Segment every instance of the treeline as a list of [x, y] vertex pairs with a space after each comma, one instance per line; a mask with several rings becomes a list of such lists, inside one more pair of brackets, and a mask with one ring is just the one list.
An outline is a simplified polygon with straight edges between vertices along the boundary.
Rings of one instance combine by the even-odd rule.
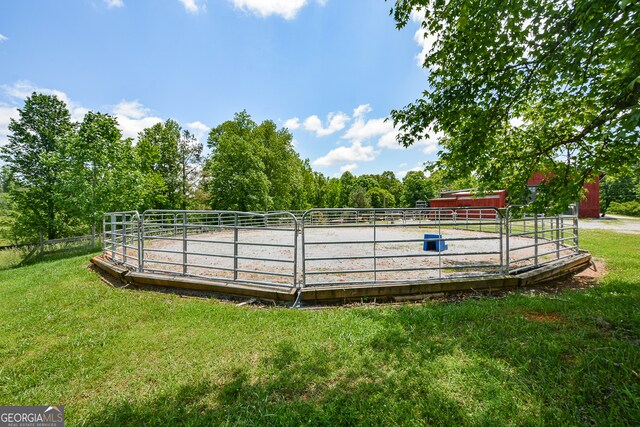
[[601, 179], [600, 196], [600, 209], [602, 214], [610, 213], [640, 217], [640, 165], [630, 165], [622, 172], [614, 175], [608, 174]]
[[[8, 144], [2, 148], [0, 156], [5, 163], [0, 172], [0, 224], [13, 241], [33, 241], [41, 233], [48, 239], [100, 231], [103, 212], [154, 209], [211, 209], [248, 211], [297, 210], [315, 207], [413, 207], [417, 201], [435, 197], [445, 184], [437, 173], [427, 178], [422, 171], [411, 171], [401, 181], [390, 170], [381, 174], [355, 176], [347, 171], [339, 178], [330, 178], [312, 169], [308, 160], [301, 159], [294, 149], [291, 133], [268, 120], [257, 125], [245, 111], [211, 130], [206, 141], [211, 153], [203, 158], [203, 145], [190, 133], [172, 119], [140, 131], [136, 141], [123, 137], [115, 117], [97, 112], [88, 112], [80, 123], [73, 122], [65, 103], [54, 96], [34, 93], [27, 98], [17, 120], [11, 119], [9, 127]], [[469, 186], [466, 181], [447, 185], [452, 188]]]

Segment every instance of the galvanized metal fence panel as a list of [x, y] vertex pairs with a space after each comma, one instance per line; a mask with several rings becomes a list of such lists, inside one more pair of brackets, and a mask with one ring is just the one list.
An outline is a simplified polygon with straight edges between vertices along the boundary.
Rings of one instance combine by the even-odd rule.
[[[502, 273], [502, 214], [495, 208], [419, 208], [415, 209], [310, 209], [302, 215], [302, 252], [303, 286], [321, 286], [354, 283], [373, 283], [406, 282], [455, 277], [467, 277], [481, 275], [496, 275]], [[436, 251], [425, 251], [425, 240], [436, 246]], [[425, 234], [435, 236], [426, 239]]]
[[140, 234], [140, 214], [136, 211], [129, 211], [127, 212], [119, 212], [105, 213], [103, 216], [103, 255], [107, 258], [111, 259], [114, 263], [124, 265], [131, 268], [136, 269], [141, 265], [140, 260], [141, 254], [140, 247], [141, 243]]
[[283, 212], [262, 214], [258, 213], [227, 211], [192, 211], [148, 210], [142, 216], [142, 234], [143, 238], [141, 271], [155, 272], [229, 281], [291, 287], [296, 287], [298, 224], [294, 214]]
[[[506, 208], [506, 245], [505, 249], [506, 255], [505, 259], [506, 263], [505, 269], [507, 273], [515, 273], [547, 264], [572, 256], [579, 252], [578, 241], [578, 220], [577, 209], [575, 205], [570, 206], [568, 214], [548, 215], [544, 213], [537, 213], [528, 211], [528, 206], [519, 206], [513, 205]], [[521, 244], [514, 244], [514, 238], [520, 239]]]

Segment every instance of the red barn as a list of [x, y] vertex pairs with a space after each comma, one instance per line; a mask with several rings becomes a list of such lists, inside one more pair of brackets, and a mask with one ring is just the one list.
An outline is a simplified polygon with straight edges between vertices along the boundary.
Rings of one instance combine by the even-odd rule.
[[[442, 208], [479, 207], [486, 207], [505, 208], [507, 205], [507, 194], [506, 190], [500, 190], [494, 191], [482, 197], [474, 198], [471, 190], [462, 190], [457, 192], [446, 192], [442, 193], [440, 198], [430, 199], [430, 206]], [[600, 213], [600, 177], [597, 177], [595, 181], [591, 183], [585, 183], [586, 197], [578, 203], [580, 218], [598, 218]], [[532, 178], [528, 181], [527, 186], [531, 188], [536, 187], [547, 178], [542, 172], [536, 172]]]
[[502, 208], [506, 206], [506, 198], [507, 194], [506, 190], [498, 190], [481, 197], [474, 198], [472, 192], [468, 191], [452, 192], [444, 193], [443, 197], [430, 200], [430, 207], [489, 207]]
[[[586, 196], [578, 203], [579, 217], [582, 218], [598, 218], [600, 215], [600, 176], [597, 176], [594, 182], [583, 184], [586, 191]], [[532, 178], [528, 181], [527, 186], [530, 187], [536, 187], [548, 177], [541, 172], [536, 172]]]

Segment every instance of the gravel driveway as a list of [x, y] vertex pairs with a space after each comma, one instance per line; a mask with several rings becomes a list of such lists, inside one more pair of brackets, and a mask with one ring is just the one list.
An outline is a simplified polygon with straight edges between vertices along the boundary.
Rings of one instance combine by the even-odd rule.
[[640, 218], [629, 217], [618, 215], [607, 215], [603, 218], [593, 219], [579, 219], [579, 229], [592, 229], [609, 230], [634, 234], [640, 234]]

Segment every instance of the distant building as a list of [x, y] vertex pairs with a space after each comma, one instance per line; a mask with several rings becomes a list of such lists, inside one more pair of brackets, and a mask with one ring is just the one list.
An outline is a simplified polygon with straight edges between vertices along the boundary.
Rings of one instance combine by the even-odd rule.
[[[600, 215], [600, 176], [598, 176], [593, 183], [585, 183], [584, 187], [586, 191], [586, 197], [577, 203], [580, 218], [598, 218]], [[534, 196], [538, 186], [548, 177], [541, 172], [536, 172], [527, 184]]]
[[[459, 190], [442, 192], [439, 198], [431, 199], [430, 206], [438, 208], [485, 207], [506, 208], [508, 204], [507, 199], [508, 194], [506, 190], [498, 190], [490, 192], [483, 196], [473, 197], [474, 189]], [[600, 176], [594, 182], [583, 184], [586, 191], [586, 198], [582, 200], [578, 203], [579, 218], [598, 218], [600, 214]], [[527, 186], [530, 190], [533, 198], [535, 197], [536, 189], [547, 177], [541, 172], [536, 172], [532, 178], [528, 181]]]

